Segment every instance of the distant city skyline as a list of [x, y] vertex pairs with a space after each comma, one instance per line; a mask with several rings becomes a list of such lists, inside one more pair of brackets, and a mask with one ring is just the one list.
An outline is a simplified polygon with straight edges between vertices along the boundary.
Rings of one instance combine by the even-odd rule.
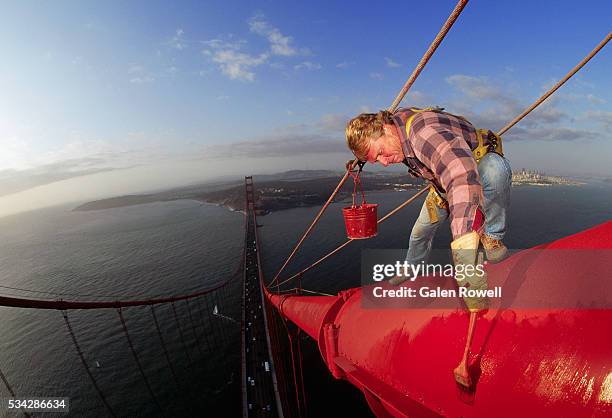
[[[25, 1], [4, 4], [0, 48], [0, 215], [68, 202], [156, 190], [228, 176], [278, 172], [290, 169], [340, 169], [351, 156], [344, 143], [344, 126], [349, 118], [363, 111], [375, 111], [389, 105], [455, 6], [456, 1], [383, 3], [359, 2], [227, 2], [62, 2], [44, 3]], [[402, 104], [422, 106], [438, 105], [469, 118], [477, 127], [500, 129], [578, 63], [610, 31], [611, 2], [593, 1], [585, 8], [569, 2], [470, 2]], [[612, 176], [612, 134], [612, 90], [609, 74], [612, 58], [609, 45], [541, 107], [505, 135], [504, 149], [515, 171], [519, 166], [558, 175]]]

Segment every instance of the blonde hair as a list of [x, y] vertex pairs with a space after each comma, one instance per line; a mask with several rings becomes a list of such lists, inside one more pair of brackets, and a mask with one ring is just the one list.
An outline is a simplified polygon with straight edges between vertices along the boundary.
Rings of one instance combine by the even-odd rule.
[[392, 114], [386, 110], [382, 110], [375, 114], [371, 113], [363, 113], [352, 119], [348, 123], [345, 130], [347, 145], [358, 159], [362, 161], [366, 161], [367, 154], [369, 150], [369, 138], [375, 139], [383, 135], [383, 125], [392, 123]]

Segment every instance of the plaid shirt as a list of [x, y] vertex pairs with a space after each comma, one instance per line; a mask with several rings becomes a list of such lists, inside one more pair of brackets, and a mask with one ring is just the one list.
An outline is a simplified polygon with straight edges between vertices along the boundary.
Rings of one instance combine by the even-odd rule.
[[394, 113], [394, 121], [398, 131], [408, 167], [411, 174], [433, 182], [445, 194], [448, 201], [452, 235], [455, 239], [472, 231], [478, 208], [483, 215], [483, 194], [476, 162], [471, 150], [478, 145], [475, 128], [465, 119], [440, 111], [424, 111], [416, 114], [412, 120], [409, 137], [407, 137], [405, 127], [407, 119], [414, 113], [408, 109], [400, 109]]

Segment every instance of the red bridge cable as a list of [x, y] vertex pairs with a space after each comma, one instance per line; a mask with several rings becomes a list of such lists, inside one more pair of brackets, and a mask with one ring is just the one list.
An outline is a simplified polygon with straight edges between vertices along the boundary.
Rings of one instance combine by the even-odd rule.
[[388, 111], [393, 112], [397, 107], [405, 95], [421, 72], [448, 32], [453, 25], [468, 2], [468, 0], [460, 0], [455, 7], [426, 52], [419, 62], [391, 105], [388, 109]]
[[169, 367], [174, 380], [177, 387], [177, 392], [178, 390], [179, 383], [177, 377], [176, 372], [172, 363], [161, 331], [155, 310], [154, 304], [150, 306], [150, 307], [154, 322], [161, 344], [163, 351]]
[[73, 309], [106, 309], [113, 308], [113, 309], [137, 306], [145, 306], [176, 302], [182, 300], [191, 299], [208, 294], [226, 285], [230, 281], [228, 280], [220, 284], [205, 290], [185, 295], [144, 300], [135, 300], [93, 301], [76, 301], [33, 299], [19, 298], [0, 296], [0, 306], [26, 308], [64, 310]]
[[608, 33], [605, 38], [579, 63], [568, 73], [529, 107], [522, 113], [510, 122], [503, 128], [498, 133], [500, 136], [521, 120], [543, 102], [585, 65], [609, 42], [612, 37], [612, 33]]
[[130, 336], [128, 330], [121, 308], [117, 308], [116, 310], [119, 316], [122, 327], [128, 343], [128, 345], [136, 363], [140, 372], [142, 378], [152, 399], [163, 414], [164, 411], [157, 399], [154, 393], [146, 376], [140, 360], [134, 347]]
[[72, 340], [73, 344], [84, 367], [98, 395], [112, 417], [116, 417], [117, 416], [106, 399], [103, 393], [99, 387], [85, 359], [79, 344], [78, 343], [76, 337], [69, 320], [67, 311], [63, 310], [62, 313], [67, 329]]
[[[281, 282], [275, 285], [277, 289], [282, 285], [292, 280], [301, 276], [306, 272], [317, 266], [328, 258], [335, 254], [355, 240], [353, 239], [349, 239], [338, 247], [308, 266], [297, 273], [288, 278]], [[400, 210], [409, 204], [422, 194], [429, 190], [429, 186], [426, 186], [420, 190], [404, 202], [377, 221], [377, 224], [380, 224], [384, 222]]]
[[187, 357], [188, 361], [190, 367], [193, 367], [192, 359], [191, 358], [189, 351], [185, 342], [184, 336], [176, 310], [174, 303], [171, 303], [171, 306], [173, 314], [177, 327], [182, 344], [183, 347]]

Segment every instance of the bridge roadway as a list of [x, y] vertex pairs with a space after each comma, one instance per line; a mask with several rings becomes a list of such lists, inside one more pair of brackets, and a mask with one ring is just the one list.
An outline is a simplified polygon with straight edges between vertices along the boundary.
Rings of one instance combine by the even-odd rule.
[[260, 274], [256, 235], [256, 217], [251, 209], [247, 213], [247, 230], [245, 236], [245, 255], [244, 278], [243, 313], [243, 417], [283, 417], [282, 411], [280, 411], [277, 402], [273, 364], [269, 347], [269, 340], [265, 318], [263, 294], [260, 285]]

